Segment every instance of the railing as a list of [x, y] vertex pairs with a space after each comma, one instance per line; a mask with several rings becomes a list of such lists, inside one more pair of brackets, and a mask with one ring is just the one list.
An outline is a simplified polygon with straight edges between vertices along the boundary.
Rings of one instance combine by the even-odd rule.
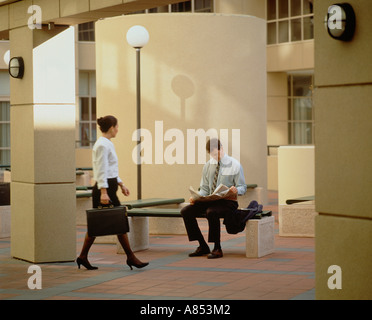
[[[91, 171], [94, 169], [91, 167], [78, 167], [77, 166], [76, 171]], [[0, 170], [3, 169], [10, 171], [11, 167], [10, 165], [0, 165]]]
[[[280, 147], [293, 147], [314, 146], [314, 144], [290, 144], [286, 145], [267, 145], [267, 154], [268, 156], [277, 155], [277, 149]], [[273, 153], [273, 149], [275, 149], [275, 154]]]

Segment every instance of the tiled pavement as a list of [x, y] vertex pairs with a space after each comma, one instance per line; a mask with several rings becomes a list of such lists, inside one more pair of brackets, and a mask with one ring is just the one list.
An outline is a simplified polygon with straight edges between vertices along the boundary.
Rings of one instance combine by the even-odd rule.
[[[222, 245], [224, 258], [209, 261], [206, 257], [189, 258], [188, 253], [194, 250], [196, 244], [188, 242], [186, 235], [150, 235], [150, 249], [135, 253], [141, 260], [151, 262], [146, 268], [130, 270], [125, 263], [126, 255], [116, 254], [116, 245], [108, 244], [93, 244], [89, 257], [92, 264], [98, 266], [98, 270], [89, 271], [82, 267], [78, 269], [75, 262], [40, 264], [42, 275], [42, 289], [29, 290], [27, 283], [32, 274], [27, 273], [30, 263], [11, 258], [10, 253], [10, 238], [0, 239], [0, 300], [88, 300], [92, 299], [105, 300], [225, 300], [315, 300], [315, 291], [314, 238], [286, 238], [278, 236], [278, 209], [276, 192], [269, 192], [269, 204], [264, 209], [273, 210], [275, 218], [275, 252], [262, 258], [252, 259], [245, 258], [245, 233], [234, 235], [227, 234], [222, 223]], [[77, 251], [80, 251], [86, 228], [79, 226], [77, 230]], [[200, 220], [203, 232], [207, 233], [206, 220]]]

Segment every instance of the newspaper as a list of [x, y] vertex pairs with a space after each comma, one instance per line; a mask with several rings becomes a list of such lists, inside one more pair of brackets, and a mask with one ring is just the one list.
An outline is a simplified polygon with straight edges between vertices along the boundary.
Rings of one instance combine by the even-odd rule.
[[191, 194], [192, 199], [195, 201], [211, 201], [223, 199], [231, 196], [233, 193], [228, 187], [222, 184], [220, 184], [211, 195], [206, 196], [202, 196], [197, 192], [194, 190], [192, 186], [190, 186], [189, 190]]

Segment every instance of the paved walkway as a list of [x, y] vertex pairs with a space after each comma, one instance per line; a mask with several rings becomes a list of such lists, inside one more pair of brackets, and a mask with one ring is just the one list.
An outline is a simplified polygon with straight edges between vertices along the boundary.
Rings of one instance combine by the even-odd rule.
[[[92, 264], [98, 266], [98, 270], [89, 271], [82, 267], [78, 269], [76, 263], [54, 263], [40, 264], [42, 272], [42, 289], [29, 290], [27, 283], [32, 274], [27, 273], [30, 263], [11, 258], [10, 253], [10, 238], [0, 239], [0, 300], [17, 300], [21, 299], [44, 300], [86, 300], [90, 299], [109, 300], [115, 299], [156, 300], [286, 300], [294, 299], [305, 300], [315, 300], [315, 291], [314, 238], [286, 238], [278, 236], [278, 217], [277, 192], [269, 192], [269, 205], [263, 208], [273, 210], [276, 221], [275, 252], [259, 259], [249, 259], [245, 257], [245, 233], [229, 235], [222, 226], [222, 245], [224, 258], [209, 261], [206, 257], [189, 258], [187, 254], [195, 250], [195, 243], [190, 243], [185, 235], [150, 236], [150, 249], [135, 253], [141, 260], [150, 262], [149, 267], [131, 270], [125, 263], [126, 255], [116, 254], [116, 245], [108, 244], [94, 244], [89, 257]], [[80, 251], [86, 228], [78, 226], [77, 231], [77, 251]], [[206, 220], [201, 220], [203, 232], [207, 233]]]

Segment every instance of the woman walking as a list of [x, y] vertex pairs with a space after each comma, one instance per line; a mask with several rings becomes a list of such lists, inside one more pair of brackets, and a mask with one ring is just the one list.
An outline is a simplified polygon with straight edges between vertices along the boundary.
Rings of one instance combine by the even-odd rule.
[[[97, 208], [100, 204], [111, 204], [115, 206], [120, 206], [120, 202], [116, 193], [119, 186], [124, 195], [128, 196], [130, 192], [118, 175], [118, 160], [113, 143], [111, 142], [111, 138], [115, 138], [118, 132], [118, 120], [113, 116], [109, 115], [104, 117], [99, 118], [97, 122], [100, 128], [102, 135], [96, 142], [93, 148], [93, 175], [96, 182], [92, 190], [93, 208]], [[148, 262], [141, 262], [134, 254], [130, 246], [128, 239], [127, 234], [119, 234], [117, 237], [127, 256], [127, 264], [132, 270], [132, 266], [142, 268], [148, 265]], [[94, 242], [95, 237], [91, 237], [86, 233], [83, 246], [80, 254], [76, 261], [79, 268], [82, 265], [89, 270], [98, 269], [97, 267], [91, 265], [88, 260], [88, 255], [90, 248]]]

